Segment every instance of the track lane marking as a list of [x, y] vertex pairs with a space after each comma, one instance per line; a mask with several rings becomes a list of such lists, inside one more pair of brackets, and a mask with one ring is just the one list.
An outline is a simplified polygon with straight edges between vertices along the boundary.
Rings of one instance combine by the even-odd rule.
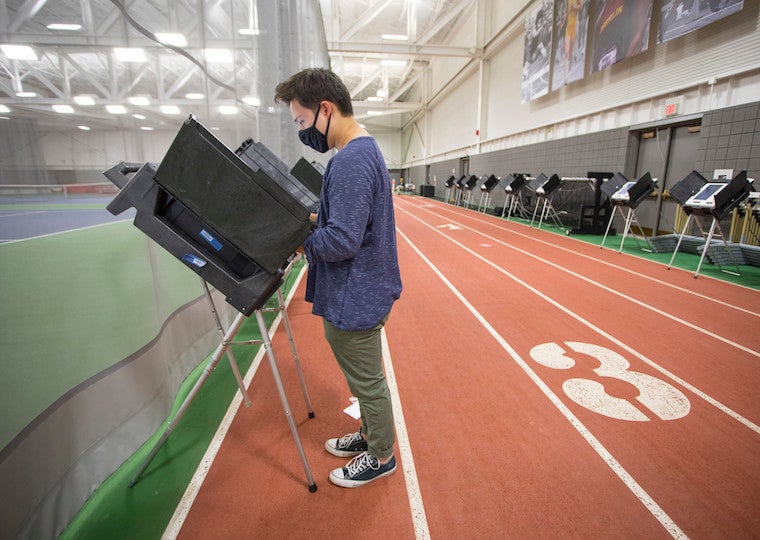
[[[760, 351], [757, 351], [728, 339], [664, 311], [593, 280], [523, 249], [509, 244], [501, 240], [491, 236], [483, 232], [463, 224], [455, 222], [463, 228], [485, 237], [492, 241], [519, 252], [543, 263], [553, 267], [595, 286], [663, 316], [724, 343], [756, 357], [760, 358]], [[428, 210], [422, 209], [424, 211], [440, 217]], [[399, 209], [408, 213], [410, 212], [402, 208]]]
[[385, 328], [381, 330], [382, 351], [383, 359], [385, 366], [387, 383], [390, 391], [397, 439], [405, 481], [416, 540], [430, 540], [430, 534], [416, 470], [403, 412]]
[[623, 342], [535, 288], [494, 263], [465, 246], [403, 208], [398, 208], [403, 212], [472, 255], [479, 259], [557, 308], [590, 329], [614, 343], [634, 356], [698, 396], [711, 405], [747, 427], [756, 433], [760, 434], [760, 427], [751, 421], [663, 367], [648, 358]]
[[[449, 208], [448, 205], [440, 204], [435, 207], [446, 211], [451, 214], [473, 220], [496, 228], [502, 231], [517, 235], [522, 237], [569, 253], [613, 268], [653, 282], [657, 284], [669, 287], [684, 293], [698, 297], [745, 313], [756, 317], [760, 317], [760, 312], [755, 312], [691, 290], [669, 283], [660, 281], [648, 275], [639, 274], [632, 270], [573, 250], [520, 232], [510, 228], [502, 227], [495, 223], [464, 214]], [[758, 290], [753, 288], [729, 282], [724, 282], [710, 276], [704, 276], [704, 277], [753, 291]], [[407, 204], [424, 209], [430, 207], [429, 205], [418, 205], [410, 201]], [[662, 264], [655, 261], [650, 261], [656, 264]], [[435, 213], [429, 210], [425, 210], [431, 213]]]
[[517, 352], [442, 273], [420, 250], [402, 230], [397, 227], [397, 232], [436, 275], [465, 306], [468, 310], [518, 365], [550, 401], [563, 415], [626, 486], [632, 492], [663, 527], [675, 538], [688, 538], [678, 526], [599, 441], [558, 397]]

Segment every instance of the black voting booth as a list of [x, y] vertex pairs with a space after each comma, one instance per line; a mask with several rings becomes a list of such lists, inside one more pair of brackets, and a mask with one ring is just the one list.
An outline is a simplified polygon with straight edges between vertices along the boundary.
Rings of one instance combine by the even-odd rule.
[[546, 218], [550, 217], [559, 228], [564, 228], [560, 219], [551, 202], [551, 195], [561, 186], [561, 179], [556, 173], [549, 177], [545, 176], [542, 172], [539, 176], [532, 180], [528, 186], [531, 190], [535, 192], [537, 197], [531, 222], [531, 226], [533, 225], [539, 206], [541, 206], [540, 218], [538, 224], [539, 229]]
[[[615, 216], [615, 211], [619, 212], [624, 221], [624, 229], [618, 253], [622, 252], [625, 239], [630, 232], [636, 243], [640, 249], [648, 250], [642, 247], [632, 229], [633, 224], [637, 227], [641, 236], [647, 241], [646, 237], [634, 211], [656, 188], [655, 182], [648, 172], [636, 181], [629, 181], [623, 174], [619, 172], [602, 184], [601, 189], [607, 197], [613, 207], [600, 248], [603, 248]], [[624, 207], [628, 209], [627, 214], [622, 213]]]
[[521, 217], [527, 219], [528, 212], [522, 203], [521, 192], [527, 184], [526, 178], [527, 174], [515, 173], [507, 176], [503, 182], [506, 195], [505, 205], [500, 216], [508, 219], [518, 211]]
[[468, 208], [470, 207], [471, 197], [473, 189], [477, 183], [478, 177], [474, 175], [470, 175], [469, 177], [463, 176], [460, 180], [461, 184], [460, 199], [459, 203], [464, 207]]
[[[687, 219], [667, 268], [670, 269], [684, 237], [687, 232], [692, 221], [696, 223], [702, 235], [705, 239], [705, 244], [693, 278], [697, 278], [705, 256], [712, 247], [712, 241], [714, 237], [721, 239], [724, 247], [734, 265], [736, 272], [726, 270], [718, 263], [722, 272], [740, 275], [738, 266], [732, 254], [720, 225], [720, 220], [725, 218], [740, 204], [748, 197], [752, 187], [751, 180], [747, 178], [747, 171], [742, 171], [729, 181], [715, 182], [708, 182], [697, 171], [693, 171], [671, 189], [670, 194], [682, 207], [687, 216]], [[700, 219], [711, 219], [710, 232], [705, 231]]]
[[[135, 226], [182, 262], [200, 277], [222, 338], [201, 376], [130, 484], [135, 485], [142, 473], [173, 430], [205, 380], [225, 353], [228, 357], [247, 406], [250, 402], [229, 346], [233, 344], [264, 344], [285, 413], [305, 471], [310, 491], [315, 491], [316, 487], [285, 395], [263, 315], [264, 305], [275, 293], [287, 333], [310, 417], [314, 417], [299, 362], [280, 289], [285, 274], [295, 258], [294, 251], [312, 231], [310, 214], [317, 206], [321, 173], [304, 159], [295, 166], [293, 175], [284, 163], [262, 144], [247, 140], [234, 152], [227, 148], [191, 116], [183, 124], [160, 165], [152, 164], [120, 163], [103, 174], [121, 189], [107, 208], [114, 216], [133, 206], [136, 210]], [[208, 283], [214, 286], [239, 313], [226, 332], [222, 327], [208, 289]], [[233, 340], [244, 319], [254, 313], [262, 335], [262, 341], [237, 343]]]
[[456, 188], [456, 181], [457, 181], [456, 177], [452, 175], [446, 180], [445, 184], [445, 202], [447, 203], [451, 202], [451, 198], [452, 190]]
[[478, 211], [484, 213], [489, 205], [491, 200], [491, 193], [494, 187], [498, 186], [499, 180], [494, 174], [487, 177], [485, 176], [482, 177], [483, 180], [480, 186], [481, 196], [478, 206]]

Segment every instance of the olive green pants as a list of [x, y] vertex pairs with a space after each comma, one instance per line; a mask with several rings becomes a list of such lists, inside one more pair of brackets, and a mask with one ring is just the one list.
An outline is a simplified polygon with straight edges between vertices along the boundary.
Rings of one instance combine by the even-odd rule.
[[367, 437], [369, 454], [379, 458], [386, 458], [393, 454], [393, 447], [395, 439], [394, 423], [390, 393], [385, 377], [382, 358], [381, 331], [388, 318], [387, 314], [380, 323], [372, 329], [364, 331], [346, 331], [337, 328], [327, 320], [323, 319], [325, 335], [336, 359], [344, 374], [350, 390], [358, 400], [361, 414], [362, 427], [361, 432]]

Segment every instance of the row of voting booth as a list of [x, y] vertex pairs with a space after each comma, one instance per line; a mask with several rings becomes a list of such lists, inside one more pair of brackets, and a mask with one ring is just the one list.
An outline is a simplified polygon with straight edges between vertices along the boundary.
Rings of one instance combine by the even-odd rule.
[[[682, 246], [696, 246], [696, 251], [701, 257], [694, 276], [697, 277], [705, 257], [709, 254], [712, 261], [724, 271], [739, 274], [738, 266], [747, 260], [751, 264], [760, 263], [760, 249], [755, 246], [742, 246], [741, 250], [732, 249], [719, 222], [736, 212], [742, 211], [745, 216], [741, 238], [745, 239], [752, 219], [756, 220], [755, 229], [760, 225], [760, 208], [752, 208], [758, 199], [752, 181], [743, 170], [733, 177], [707, 181], [698, 171], [693, 171], [666, 192], [679, 206], [687, 218], [680, 231], [671, 235], [648, 237], [636, 215], [636, 209], [651, 196], [658, 194], [657, 180], [648, 172], [637, 179], [629, 179], [621, 173], [589, 172], [587, 177], [561, 177], [556, 174], [549, 176], [542, 173], [535, 177], [525, 173], [512, 173], [503, 177], [470, 175], [452, 176], [445, 182], [445, 202], [470, 209], [474, 205], [473, 194], [480, 190], [477, 212], [486, 212], [492, 203], [494, 190], [500, 186], [505, 190], [504, 207], [494, 209], [495, 213], [508, 220], [514, 216], [527, 220], [541, 228], [542, 224], [550, 222], [567, 233], [604, 235], [600, 247], [604, 248], [608, 235], [617, 233], [612, 226], [616, 215], [622, 220], [623, 230], [618, 252], [622, 252], [627, 237], [633, 238], [639, 248], [644, 251], [674, 251], [668, 269]], [[567, 211], [564, 222], [556, 206], [556, 197], [566, 186], [584, 184], [590, 188], [583, 203], [578, 205], [577, 227], [568, 227]], [[688, 236], [693, 225], [701, 232], [699, 237]], [[730, 271], [722, 267], [730, 261], [736, 271]]]
[[[313, 230], [310, 214], [317, 211], [323, 168], [302, 158], [291, 170], [263, 144], [246, 139], [235, 151], [229, 149], [191, 115], [182, 125], [161, 163], [119, 163], [103, 174], [120, 189], [107, 208], [115, 216], [134, 206], [136, 212], [133, 225], [198, 275], [221, 337], [220, 344], [212, 355], [195, 385], [164, 429], [163, 433], [130, 483], [132, 488], [180, 420], [205, 381], [224, 355], [228, 358], [246, 407], [250, 402], [230, 346], [263, 344], [269, 361], [285, 415], [302, 462], [309, 490], [314, 492], [317, 488], [304, 452], [279, 373], [263, 312], [276, 311], [281, 314], [310, 418], [314, 417], [280, 287], [296, 258], [296, 250]], [[209, 291], [209, 284], [216, 288], [238, 312], [233, 322], [224, 329]], [[239, 342], [233, 340], [245, 318], [255, 314], [262, 339]], [[266, 307], [269, 300], [276, 298], [277, 308]]]

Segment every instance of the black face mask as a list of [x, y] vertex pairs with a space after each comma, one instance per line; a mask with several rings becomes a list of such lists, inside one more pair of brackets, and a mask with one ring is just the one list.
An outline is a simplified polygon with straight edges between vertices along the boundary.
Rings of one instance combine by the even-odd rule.
[[306, 145], [321, 153], [326, 153], [329, 149], [327, 138], [327, 134], [329, 130], [331, 116], [328, 121], [325, 133], [323, 135], [316, 127], [316, 123], [319, 113], [319, 107], [317, 108], [313, 125], [308, 128], [299, 131], [298, 135], [301, 142]]

